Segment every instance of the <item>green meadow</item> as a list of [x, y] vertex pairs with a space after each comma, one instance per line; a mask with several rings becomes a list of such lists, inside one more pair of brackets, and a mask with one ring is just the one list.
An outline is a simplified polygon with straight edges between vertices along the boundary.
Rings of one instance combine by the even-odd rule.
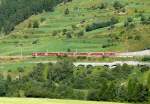
[[92, 101], [94, 102], [90, 101], [86, 101], [72, 100], [64, 100], [50, 99], [36, 99], [30, 98], [32, 99], [24, 98], [0, 98], [0, 104], [131, 104], [129, 103], [123, 103], [109, 102], [96, 102]]
[[[99, 51], [133, 51], [142, 50], [146, 48], [149, 48], [150, 42], [149, 43], [150, 35], [149, 37], [150, 32], [149, 25], [144, 25], [140, 23], [140, 17], [138, 16], [142, 11], [144, 16], [149, 16], [150, 10], [148, 5], [150, 0], [128, 0], [130, 1], [124, 0], [120, 0], [125, 6], [126, 12], [122, 14], [116, 13], [112, 5], [115, 0], [105, 0], [107, 1], [97, 0], [92, 1], [90, 0], [86, 0], [86, 2], [83, 0], [73, 0], [72, 2], [65, 4], [61, 4], [56, 7], [53, 12], [44, 12], [40, 14], [31, 16], [30, 18], [21, 23], [15, 27], [15, 30], [6, 36], [1, 38], [0, 43], [0, 55], [20, 55], [22, 50], [23, 55], [31, 55], [32, 52], [43, 52], [47, 51], [51, 52], [58, 51], [67, 51], [67, 50], [84, 52]], [[107, 27], [96, 29], [92, 31], [86, 32], [85, 30], [86, 26], [98, 21], [106, 21], [113, 17], [118, 18], [119, 22], [113, 26], [115, 27], [111, 30]], [[135, 26], [133, 29], [126, 30], [124, 26], [124, 22], [126, 21], [128, 17], [131, 17]], [[32, 28], [29, 26], [35, 22], [33, 21], [39, 21], [39, 28]], [[106, 3], [107, 7], [104, 9], [100, 9], [96, 8], [102, 3]], [[63, 31], [67, 31], [71, 36], [70, 38], [66, 38], [66, 35], [63, 34]], [[79, 37], [76, 36], [80, 31], [84, 31], [83, 36]], [[110, 45], [110, 33], [115, 40], [111, 39], [113, 41], [113, 45]], [[64, 12], [68, 7], [69, 11], [69, 15], [65, 15]], [[138, 40], [134, 39], [138, 36]], [[135, 12], [136, 9], [139, 12]]]

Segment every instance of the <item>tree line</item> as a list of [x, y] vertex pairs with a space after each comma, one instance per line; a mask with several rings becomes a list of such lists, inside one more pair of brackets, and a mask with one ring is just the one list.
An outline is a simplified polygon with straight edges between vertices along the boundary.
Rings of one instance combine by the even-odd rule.
[[[110, 69], [107, 67], [94, 67], [89, 65], [85, 67], [85, 66], [80, 65], [77, 67], [75, 67], [70, 59], [61, 59], [63, 60], [59, 60], [56, 64], [51, 63], [45, 64], [39, 63], [35, 66], [33, 68], [31, 72], [27, 74], [23, 74], [26, 72], [23, 68], [18, 68], [18, 77], [16, 78], [12, 77], [11, 72], [9, 71], [6, 79], [3, 75], [0, 75], [0, 96], [11, 97], [25, 97], [48, 98], [54, 98], [65, 99], [63, 98], [72, 99], [90, 100], [99, 101], [108, 101], [131, 102], [146, 102], [149, 100], [150, 96], [150, 74], [149, 67], [145, 66], [129, 66], [125, 64], [123, 66], [117, 65], [117, 67]], [[142, 75], [147, 75], [144, 73], [148, 73], [148, 75], [144, 81], [147, 83], [143, 83], [142, 79]]]
[[25, 0], [1, 0], [0, 9], [0, 31], [1, 31], [6, 34], [8, 34], [10, 31], [14, 30], [15, 26], [26, 19], [32, 15], [40, 13], [44, 11], [52, 11], [54, 6], [56, 6], [58, 3], [63, 2], [68, 2], [71, 0], [27, 0], [29, 1]]

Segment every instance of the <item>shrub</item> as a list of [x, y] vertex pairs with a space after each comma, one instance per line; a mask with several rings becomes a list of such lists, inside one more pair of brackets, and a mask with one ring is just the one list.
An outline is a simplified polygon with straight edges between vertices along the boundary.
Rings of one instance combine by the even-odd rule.
[[99, 9], [105, 9], [107, 6], [107, 4], [105, 3], [101, 3], [99, 7]]
[[43, 17], [42, 17], [40, 20], [40, 22], [43, 22], [47, 19]]
[[36, 19], [33, 23], [33, 28], [39, 28], [39, 23]]
[[77, 33], [78, 38], [79, 37], [82, 37], [84, 35], [84, 31], [81, 31]]
[[141, 38], [141, 36], [140, 35], [136, 35], [135, 38], [135, 40], [140, 40]]
[[52, 36], [55, 36], [59, 33], [57, 31], [53, 31]]
[[127, 21], [124, 22], [124, 27], [126, 27], [126, 29], [132, 29], [136, 26], [135, 25], [134, 23], [131, 23]]
[[136, 13], [138, 13], [137, 7], [134, 11]]
[[30, 21], [28, 24], [28, 28], [31, 28], [32, 27], [32, 23]]
[[99, 94], [97, 90], [90, 90], [88, 93], [87, 100], [90, 100], [99, 101]]
[[124, 8], [124, 5], [119, 2], [120, 1], [115, 1], [113, 5], [113, 6], [116, 10], [120, 10], [120, 9]]
[[100, 28], [102, 28], [114, 25], [114, 24], [118, 23], [118, 19], [114, 17], [112, 17], [109, 21], [101, 22], [97, 22], [87, 26], [86, 28], [86, 32], [87, 32]]
[[119, 22], [119, 20], [117, 18], [113, 17], [110, 19], [110, 25], [113, 25]]
[[63, 29], [62, 31], [64, 36], [68, 30], [67, 29]]
[[133, 20], [133, 18], [132, 17], [128, 17], [127, 20], [128, 22], [132, 22]]
[[66, 34], [66, 38], [72, 38], [71, 32], [67, 32]]
[[143, 57], [142, 61], [150, 61], [150, 56], [148, 57]]
[[36, 44], [40, 41], [37, 39], [33, 41], [32, 44]]
[[68, 15], [70, 11], [69, 11], [68, 7], [66, 10], [65, 8], [64, 14], [67, 15]]
[[141, 20], [142, 24], [150, 24], [150, 17], [148, 18], [143, 15], [141, 15]]
[[69, 48], [68, 47], [67, 52], [71, 52], [71, 49]]
[[124, 22], [124, 27], [128, 27], [129, 26], [129, 22], [127, 21]]
[[110, 43], [102, 45], [102, 48], [107, 48], [113, 46], [113, 43]]
[[0, 79], [0, 96], [5, 96], [6, 92], [6, 82], [4, 80]]
[[85, 99], [86, 95], [85, 91], [75, 90], [73, 92], [73, 98], [75, 99], [82, 100], [86, 100], [86, 97]]
[[77, 27], [76, 25], [72, 25], [72, 29], [74, 30], [78, 28]]

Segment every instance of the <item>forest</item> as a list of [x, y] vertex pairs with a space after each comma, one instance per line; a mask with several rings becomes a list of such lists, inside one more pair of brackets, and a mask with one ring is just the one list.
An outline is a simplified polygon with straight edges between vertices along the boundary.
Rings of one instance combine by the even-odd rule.
[[[150, 96], [150, 76], [149, 67], [147, 66], [130, 66], [126, 64], [122, 65], [124, 66], [117, 65], [117, 67], [111, 69], [107, 67], [94, 67], [90, 65], [86, 66], [87, 67], [80, 65], [77, 67], [75, 67], [70, 59], [67, 58], [59, 60], [56, 64], [51, 63], [45, 64], [39, 63], [33, 67], [32, 71], [30, 73], [26, 74], [25, 73], [24, 68], [19, 67], [18, 70], [18, 77], [13, 77], [11, 71], [8, 71], [7, 76], [6, 78], [2, 73], [0, 76], [0, 96], [5, 97], [21, 97], [48, 98], [71, 99], [87, 100], [102, 101], [106, 101], [129, 102], [147, 102]], [[143, 76], [145, 78], [143, 82]]]
[[29, 1], [25, 0], [1, 0], [0, 7], [0, 31], [3, 33], [7, 34], [13, 30], [14, 30], [15, 26], [21, 22], [28, 18], [32, 15], [39, 14], [37, 13], [42, 13], [44, 11], [52, 11], [54, 6], [55, 6], [59, 3], [63, 1], [67, 2], [68, 1], [70, 0], [27, 0]]

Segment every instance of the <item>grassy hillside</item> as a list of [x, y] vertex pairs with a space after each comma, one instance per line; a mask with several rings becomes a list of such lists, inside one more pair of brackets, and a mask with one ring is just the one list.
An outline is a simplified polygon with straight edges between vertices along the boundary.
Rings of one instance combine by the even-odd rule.
[[120, 103], [106, 102], [99, 102], [85, 101], [71, 100], [63, 100], [49, 99], [34, 99], [20, 98], [0, 98], [0, 104], [129, 104], [127, 103]]
[[[141, 50], [147, 48], [149, 48], [150, 44], [149, 40], [150, 38], [150, 29], [149, 25], [141, 23], [141, 15], [147, 18], [150, 16], [150, 10], [149, 6], [150, 2], [149, 0], [121, 0], [122, 5], [124, 5], [125, 12], [117, 12], [113, 7], [115, 0], [93, 0], [95, 1], [87, 0], [73, 0], [72, 2], [65, 4], [61, 4], [55, 8], [54, 12], [44, 12], [41, 14], [32, 16], [27, 20], [18, 25], [13, 32], [11, 32], [9, 36], [1, 39], [0, 44], [1, 48], [0, 49], [0, 55], [19, 55], [22, 49], [24, 55], [29, 55], [33, 52], [38, 51], [65, 51], [69, 50], [74, 51], [83, 51], [81, 52], [88, 51], [132, 51]], [[97, 22], [106, 21], [110, 20], [112, 18], [116, 18], [119, 22], [114, 25], [111, 29], [109, 25], [102, 28], [95, 29], [91, 31], [85, 31], [87, 26]], [[130, 23], [132, 27], [124, 27], [125, 21], [127, 21], [127, 18], [132, 18], [132, 22]], [[37, 21], [39, 24], [38, 28], [33, 28]], [[102, 4], [108, 5], [104, 8], [102, 8]], [[68, 7], [69, 13], [65, 14]]]
[[[19, 58], [3, 57], [10, 55], [25, 55], [30, 56], [32, 52], [77, 51], [81, 52], [106, 51], [119, 51], [123, 52], [128, 51], [136, 51], [150, 48], [150, 1], [148, 0], [76, 0], [72, 0], [68, 3], [62, 3], [55, 7], [53, 11], [44, 11], [27, 19], [16, 26], [15, 29], [8, 34], [4, 34], [2, 30], [0, 33], [0, 96], [23, 97], [34, 97], [66, 99], [76, 99], [100, 101], [111, 101], [113, 102], [94, 102], [90, 101], [68, 100], [47, 99], [9, 98], [0, 98], [0, 104], [79, 104], [129, 104], [127, 103], [118, 103], [112, 101], [128, 102], [144, 102], [149, 100], [150, 84], [149, 86], [150, 78], [150, 71], [148, 66], [129, 66], [125, 64], [122, 66], [118, 66], [110, 70], [110, 68], [106, 67], [81, 66], [75, 67], [71, 61], [104, 61], [133, 60], [140, 61], [145, 58], [140, 57], [122, 58], [118, 58], [114, 57], [110, 58], [94, 58], [78, 59], [72, 58], [70, 61], [64, 58], [52, 57], [17, 57]], [[59, 60], [56, 64], [49, 63], [47, 64], [43, 64], [48, 60]], [[36, 64], [36, 62], [41, 62], [42, 61], [43, 63]], [[4, 20], [8, 22], [7, 19]]]

